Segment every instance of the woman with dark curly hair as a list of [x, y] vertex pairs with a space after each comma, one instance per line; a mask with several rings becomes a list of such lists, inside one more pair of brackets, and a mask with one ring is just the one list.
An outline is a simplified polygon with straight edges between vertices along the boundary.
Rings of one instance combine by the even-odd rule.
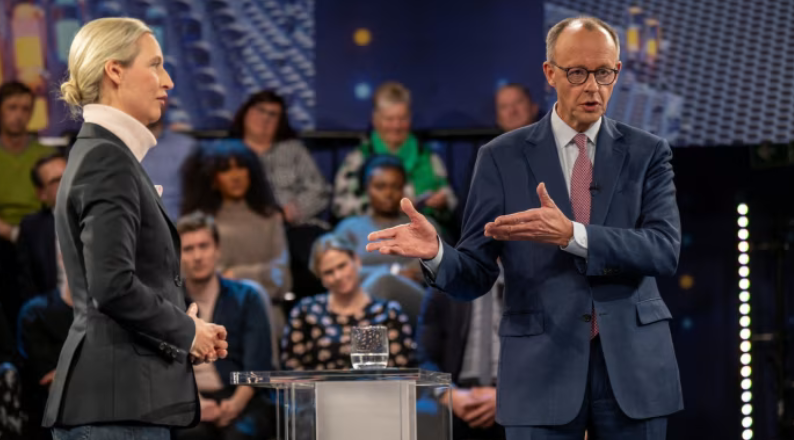
[[218, 268], [226, 278], [255, 280], [264, 287], [271, 298], [280, 299], [291, 287], [291, 276], [289, 268], [289, 255], [282, 214], [261, 166], [255, 154], [239, 141], [222, 140], [204, 144], [188, 158], [182, 170], [184, 194], [181, 212], [185, 214], [200, 211], [214, 215], [220, 236], [221, 255]]
[[314, 240], [331, 227], [319, 217], [329, 205], [331, 189], [308, 149], [302, 143], [290, 125], [285, 100], [273, 91], [263, 90], [250, 96], [237, 112], [231, 130], [231, 135], [242, 140], [245, 145], [257, 155], [265, 172], [277, 202], [282, 208], [287, 227], [287, 234], [291, 258], [291, 270], [294, 275], [294, 291], [299, 298], [322, 291], [322, 285], [307, 269], [310, 250]]

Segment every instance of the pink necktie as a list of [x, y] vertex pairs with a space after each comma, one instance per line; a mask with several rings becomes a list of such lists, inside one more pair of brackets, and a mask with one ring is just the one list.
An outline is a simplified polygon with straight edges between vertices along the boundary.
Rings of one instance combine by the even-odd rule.
[[[580, 133], [575, 136], [574, 141], [578, 149], [578, 155], [574, 165], [571, 177], [571, 185], [570, 198], [575, 221], [585, 225], [589, 224], [591, 208], [591, 198], [590, 187], [592, 180], [593, 169], [592, 164], [587, 153], [587, 138], [585, 134]], [[598, 325], [594, 306], [593, 305], [591, 324], [591, 339], [595, 337], [598, 333]]]

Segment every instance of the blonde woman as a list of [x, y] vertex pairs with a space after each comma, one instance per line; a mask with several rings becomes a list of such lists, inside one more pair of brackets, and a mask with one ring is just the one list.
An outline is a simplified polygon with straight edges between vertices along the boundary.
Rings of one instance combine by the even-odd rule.
[[90, 22], [78, 32], [69, 50], [69, 78], [61, 87], [62, 97], [76, 115], [82, 115], [83, 125], [70, 154], [70, 160], [62, 179], [55, 211], [56, 229], [74, 305], [74, 320], [61, 353], [43, 421], [44, 427], [52, 427], [55, 440], [131, 438], [149, 440], [170, 439], [170, 428], [194, 425], [199, 419], [199, 407], [191, 363], [215, 360], [226, 355], [225, 328], [198, 320], [194, 306], [186, 314], [177, 248], [178, 236], [162, 206], [157, 192], [139, 162], [156, 141], [146, 126], [160, 119], [173, 83], [163, 67], [163, 54], [150, 29], [142, 21], [126, 18], [106, 18]]

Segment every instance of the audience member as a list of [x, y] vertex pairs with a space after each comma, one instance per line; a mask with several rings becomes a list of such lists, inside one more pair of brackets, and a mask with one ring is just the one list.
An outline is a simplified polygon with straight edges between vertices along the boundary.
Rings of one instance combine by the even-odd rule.
[[161, 199], [169, 217], [174, 220], [178, 218], [182, 195], [182, 183], [179, 177], [179, 170], [189, 155], [195, 150], [196, 144], [195, 140], [187, 135], [175, 132], [165, 128], [163, 117], [157, 122], [148, 127], [157, 139], [157, 143], [155, 147], [149, 150], [141, 163], [153, 183], [162, 187]]
[[270, 326], [265, 307], [259, 293], [249, 285], [221, 277], [214, 271], [221, 256], [219, 231], [212, 217], [197, 211], [182, 218], [176, 223], [181, 240], [181, 265], [184, 276], [188, 303], [194, 302], [198, 305], [199, 316], [206, 321], [222, 325], [227, 329], [228, 356], [213, 363], [208, 363], [194, 366], [201, 407], [201, 422], [194, 428], [178, 431], [177, 438], [181, 440], [226, 439], [258, 439], [274, 433], [273, 409], [268, 407], [265, 393], [257, 392], [253, 387], [230, 385], [231, 373], [235, 371], [264, 371], [272, 369]]
[[267, 178], [273, 190], [276, 200], [281, 207], [287, 224], [287, 238], [289, 246], [295, 291], [300, 297], [321, 292], [322, 286], [308, 270], [308, 262], [311, 246], [315, 239], [329, 229], [328, 223], [318, 218], [329, 206], [331, 188], [319, 169], [312, 155], [299, 139], [290, 124], [284, 99], [272, 91], [262, 91], [251, 96], [240, 108], [235, 116], [231, 135], [240, 138], [260, 158]]
[[[0, 292], [19, 292], [17, 258], [14, 244], [19, 233], [19, 224], [23, 217], [40, 209], [41, 203], [30, 180], [30, 172], [36, 162], [41, 158], [52, 154], [53, 150], [38, 143], [35, 137], [28, 133], [28, 126], [33, 113], [34, 103], [34, 95], [30, 88], [19, 82], [8, 82], [0, 86]], [[21, 296], [5, 294], [4, 299], [4, 309], [8, 322], [16, 322], [17, 312], [22, 304]]]
[[39, 199], [43, 205], [41, 210], [23, 218], [19, 226], [19, 233], [16, 245], [19, 268], [20, 286], [22, 297], [26, 300], [36, 295], [50, 292], [56, 289], [59, 275], [56, 253], [57, 242], [55, 234], [55, 224], [52, 210], [55, 205], [60, 181], [66, 166], [66, 157], [59, 153], [55, 153], [39, 160], [31, 171], [30, 176], [35, 188]]
[[218, 141], [203, 146], [187, 159], [184, 166], [183, 181], [184, 195], [182, 207], [182, 214], [200, 211], [214, 216], [220, 236], [220, 255], [217, 267], [226, 279], [249, 279], [257, 282], [264, 287], [271, 298], [279, 300], [291, 289], [291, 275], [289, 269], [289, 257], [283, 219], [261, 165], [254, 153], [238, 141]]
[[[453, 439], [458, 440], [493, 440], [505, 438], [504, 428], [495, 422], [496, 406], [496, 384], [499, 359], [500, 342], [498, 328], [503, 308], [504, 277], [501, 273], [491, 291], [471, 302], [456, 301], [443, 292], [433, 290], [426, 296], [419, 322], [417, 334], [418, 343], [417, 354], [421, 368], [451, 373], [454, 386], [450, 391], [453, 414]], [[440, 401], [445, 404], [449, 401], [450, 396], [443, 395]]]
[[366, 190], [370, 205], [369, 214], [348, 217], [338, 224], [334, 231], [337, 236], [344, 237], [353, 245], [362, 264], [362, 274], [366, 276], [374, 270], [384, 269], [392, 273], [397, 273], [418, 283], [423, 283], [424, 279], [419, 260], [415, 259], [369, 252], [366, 251], [367, 237], [370, 233], [410, 222], [409, 217], [400, 210], [400, 201], [403, 197], [406, 178], [405, 170], [400, 159], [391, 155], [375, 155], [370, 157], [363, 167], [362, 185]]
[[348, 369], [352, 366], [350, 357], [351, 349], [351, 329], [356, 326], [381, 325], [388, 327], [389, 351], [389, 367], [404, 367], [413, 363], [414, 342], [408, 316], [402, 310], [399, 303], [376, 298], [362, 288], [359, 277], [360, 261], [352, 245], [343, 238], [329, 233], [318, 239], [313, 246], [311, 255], [312, 271], [320, 278], [328, 293], [305, 298], [291, 311], [282, 341], [282, 363], [285, 369], [301, 370]]
[[400, 158], [407, 173], [406, 194], [420, 210], [442, 222], [449, 219], [450, 212], [455, 209], [457, 201], [447, 178], [447, 171], [441, 158], [421, 144], [411, 132], [410, 93], [403, 85], [395, 82], [388, 82], [381, 85], [375, 92], [372, 122], [374, 129], [366, 142], [347, 156], [336, 175], [333, 211], [336, 217], [341, 218], [368, 213], [369, 200], [360, 183], [362, 168], [367, 159], [374, 154], [391, 154]]
[[251, 96], [238, 111], [233, 122], [232, 136], [241, 138], [248, 148], [256, 153], [261, 161], [277, 201], [283, 210], [286, 222], [291, 225], [298, 225], [314, 221], [328, 206], [331, 190], [309, 151], [301, 142], [289, 122], [286, 105], [282, 97], [271, 91], [262, 91]]
[[34, 137], [29, 134], [27, 128], [33, 113], [34, 95], [30, 88], [20, 82], [8, 82], [0, 86], [0, 188], [4, 188], [0, 193], [0, 238], [12, 242], [16, 241], [17, 227], [23, 217], [38, 210], [41, 203], [30, 180], [30, 171], [38, 160], [53, 153], [51, 148], [41, 145]]
[[507, 132], [533, 123], [538, 120], [539, 112], [538, 104], [534, 102], [528, 89], [522, 85], [513, 83], [502, 86], [498, 90], [495, 96], [496, 116], [497, 124], [502, 131]]
[[52, 438], [50, 430], [42, 428], [41, 424], [51, 384], [52, 384], [61, 350], [73, 321], [73, 301], [59, 253], [54, 258], [62, 276], [57, 287], [46, 293], [30, 299], [21, 309], [18, 322], [18, 349], [21, 360], [21, 370], [23, 393], [23, 407], [28, 415], [29, 422], [26, 431], [26, 438], [47, 440]]

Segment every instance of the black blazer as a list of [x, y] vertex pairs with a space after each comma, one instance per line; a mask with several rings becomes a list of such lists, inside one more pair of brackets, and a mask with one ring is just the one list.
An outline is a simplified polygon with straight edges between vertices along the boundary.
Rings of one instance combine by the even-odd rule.
[[66, 272], [74, 301], [74, 320], [60, 355], [43, 422], [45, 427], [108, 423], [140, 423], [170, 426], [189, 426], [198, 422], [199, 410], [196, 384], [188, 354], [195, 334], [194, 322], [185, 313], [184, 289], [180, 273], [179, 236], [169, 218], [151, 181], [128, 147], [112, 133], [98, 125], [85, 123], [70, 153], [69, 161], [60, 185], [55, 212], [55, 223]]
[[52, 210], [46, 208], [24, 217], [19, 226], [19, 236], [17, 242], [17, 254], [19, 262], [19, 269], [20, 285], [25, 300], [37, 295], [42, 295], [52, 291], [57, 288], [57, 267], [55, 223]]
[[468, 301], [461, 301], [453, 299], [448, 295], [435, 289], [430, 289], [424, 300], [417, 330], [417, 354], [420, 368], [451, 373], [452, 383], [457, 383], [461, 372], [471, 319], [472, 303]]

